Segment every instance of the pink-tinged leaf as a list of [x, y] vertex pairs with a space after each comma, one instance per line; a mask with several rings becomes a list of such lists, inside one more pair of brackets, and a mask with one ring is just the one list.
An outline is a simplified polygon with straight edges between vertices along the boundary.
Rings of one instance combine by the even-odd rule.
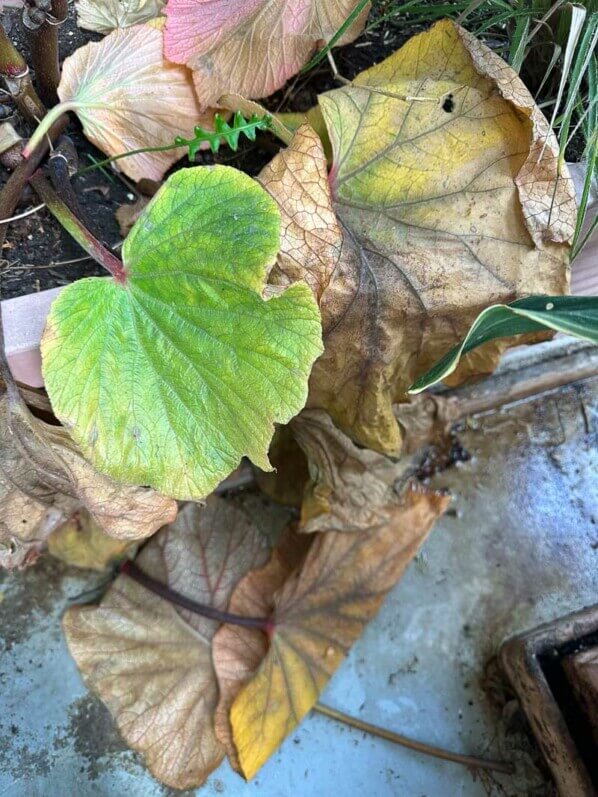
[[[125, 741], [143, 756], [153, 776], [174, 789], [199, 787], [222, 760], [224, 751], [215, 735], [213, 717], [218, 701], [218, 687], [211, 659], [211, 643], [218, 626], [215, 622], [174, 605], [123, 574], [114, 581], [99, 605], [70, 607], [63, 621], [68, 646], [89, 688], [98, 694], [109, 709]], [[182, 509], [175, 523], [161, 530], [142, 550], [135, 563], [145, 574], [192, 600], [206, 603], [217, 609], [225, 609], [236, 584], [249, 570], [264, 565], [269, 550], [261, 533], [240, 502], [211, 496], [203, 507], [191, 502]]]
[[[164, 60], [162, 32], [155, 24], [146, 24], [112, 32], [101, 41], [87, 44], [65, 61], [59, 91], [61, 101], [78, 114], [88, 139], [110, 156], [134, 149], [172, 144], [176, 136], [192, 137], [195, 124], [210, 125], [211, 115], [201, 113], [189, 71], [184, 67]], [[186, 152], [181, 148], [159, 153], [144, 153], [122, 159], [118, 165], [133, 180], [144, 178], [160, 180], [169, 167]]]
[[[193, 71], [198, 96], [202, 105], [214, 105], [222, 94], [232, 92], [255, 98], [266, 96], [278, 89], [305, 64], [320, 42], [330, 40], [355, 8], [357, 0], [169, 0], [165, 8], [167, 19], [165, 35], [165, 55], [176, 63], [186, 63]], [[337, 44], [343, 44], [353, 40], [362, 31], [369, 9], [369, 5], [348, 29]]]

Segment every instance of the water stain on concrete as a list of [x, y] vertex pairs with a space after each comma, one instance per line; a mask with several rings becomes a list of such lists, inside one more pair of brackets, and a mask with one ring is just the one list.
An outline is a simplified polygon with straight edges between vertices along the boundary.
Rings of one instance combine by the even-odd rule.
[[129, 749], [120, 736], [108, 710], [100, 700], [90, 693], [76, 700], [69, 709], [69, 722], [66, 728], [65, 736], [58, 736], [53, 746], [59, 747], [67, 742], [71, 742], [77, 755], [85, 762], [86, 774], [90, 780], [96, 780], [98, 776], [105, 766], [103, 759], [114, 754], [125, 752]]
[[0, 592], [3, 598], [0, 604], [0, 653], [10, 651], [14, 645], [25, 642], [31, 633], [35, 633], [37, 625], [46, 616], [50, 616], [55, 610], [56, 604], [62, 595], [62, 583], [65, 573], [65, 567], [50, 557], [42, 557], [34, 568], [12, 573], [0, 572]]

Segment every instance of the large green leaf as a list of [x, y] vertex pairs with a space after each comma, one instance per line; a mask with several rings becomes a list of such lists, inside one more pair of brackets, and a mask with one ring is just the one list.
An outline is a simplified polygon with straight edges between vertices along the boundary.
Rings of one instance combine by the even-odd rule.
[[124, 284], [111, 279], [87, 278], [67, 287], [53, 304], [42, 343], [44, 378], [55, 412], [97, 468], [126, 483], [150, 485], [171, 496], [182, 499], [198, 499], [206, 495], [248, 455], [261, 469], [270, 469], [267, 453], [275, 422], [286, 423], [305, 405], [309, 371], [322, 350], [319, 310], [308, 286], [302, 282], [267, 300], [262, 297], [265, 277], [279, 250], [280, 218], [276, 204], [254, 180], [230, 167], [200, 167], [181, 171], [172, 176], [146, 209], [124, 243], [123, 256], [126, 278]]
[[443, 380], [455, 370], [461, 357], [473, 349], [491, 340], [540, 331], [554, 330], [598, 343], [598, 297], [542, 296], [532, 296], [507, 305], [501, 304], [488, 307], [479, 315], [462, 342], [453, 348], [438, 362], [412, 385], [409, 392], [415, 394]]

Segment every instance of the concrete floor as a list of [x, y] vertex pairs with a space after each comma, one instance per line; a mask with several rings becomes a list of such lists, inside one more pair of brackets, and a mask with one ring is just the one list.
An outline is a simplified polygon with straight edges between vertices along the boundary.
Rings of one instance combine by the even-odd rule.
[[[269, 797], [362, 797], [548, 797], [552, 788], [537, 765], [537, 756], [493, 659], [502, 638], [598, 600], [598, 381], [593, 379], [469, 422], [458, 436], [472, 458], [435, 477], [434, 486], [449, 488], [454, 496], [453, 505], [325, 692], [322, 701], [366, 720], [453, 750], [516, 761], [516, 777], [479, 777], [460, 766], [431, 759], [339, 725], [321, 716], [309, 716], [251, 784], [245, 784], [224, 763], [199, 793]], [[101, 582], [102, 576], [71, 570], [48, 558], [28, 572], [1, 577], [0, 588], [0, 795], [8, 797], [121, 797], [149, 797], [176, 794], [154, 782], [138, 757], [125, 749], [101, 703], [87, 693], [66, 650], [58, 622], [67, 600]]]

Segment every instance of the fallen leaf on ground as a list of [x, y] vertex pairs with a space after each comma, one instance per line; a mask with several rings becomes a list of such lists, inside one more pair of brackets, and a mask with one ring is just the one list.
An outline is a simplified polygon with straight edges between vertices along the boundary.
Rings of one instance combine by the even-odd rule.
[[[218, 699], [218, 688], [211, 660], [211, 641], [217, 626], [214, 622], [180, 608], [157, 596], [125, 575], [120, 575], [97, 607], [76, 607], [66, 611], [64, 625], [68, 646], [88, 686], [105, 702], [126, 742], [135, 750], [142, 753], [153, 775], [172, 788], [187, 789], [199, 786], [220, 763], [224, 753], [214, 734], [213, 715]], [[268, 556], [268, 548], [248, 516], [232, 502], [212, 496], [204, 508], [192, 503], [182, 509], [175, 523], [163, 530], [148, 543], [135, 562], [148, 575], [194, 601], [225, 609], [234, 585], [251, 568], [260, 566]]]
[[[320, 96], [320, 103], [335, 152], [329, 182], [344, 232], [343, 250], [320, 302], [326, 350], [311, 374], [309, 405], [326, 409], [337, 425], [361, 445], [394, 455], [401, 450], [401, 436], [391, 405], [405, 400], [408, 387], [466, 333], [478, 313], [491, 303], [511, 301], [526, 294], [558, 294], [567, 292], [569, 245], [576, 214], [573, 184], [566, 173], [557, 179], [558, 144], [521, 80], [498, 56], [450, 21], [444, 21], [407, 42], [397, 53], [358, 76], [351, 85]], [[454, 380], [492, 371], [508, 342], [495, 341], [467, 355]], [[388, 94], [433, 98], [425, 102], [407, 101]], [[548, 135], [542, 159], [537, 159]]]
[[[320, 42], [330, 40], [355, 8], [355, 0], [241, 0], [232, 3], [228, 0], [168, 0], [166, 7], [165, 56], [176, 63], [186, 64], [192, 69], [199, 98], [203, 105], [213, 105], [223, 93], [235, 92], [250, 98], [264, 97], [278, 89], [304, 65]], [[337, 46], [351, 42], [362, 30], [369, 11], [369, 5], [337, 42]]]
[[112, 566], [135, 549], [136, 542], [116, 539], [107, 535], [88, 512], [84, 509], [80, 508], [62, 525], [50, 534], [47, 541], [48, 553], [70, 566], [101, 571]]
[[312, 364], [322, 351], [320, 313], [309, 286], [299, 281], [266, 301], [263, 296], [265, 278], [280, 249], [280, 216], [276, 204], [259, 184], [240, 171], [224, 166], [185, 168], [172, 175], [144, 211], [123, 245], [124, 284], [113, 279], [91, 278], [66, 286], [52, 305], [41, 344], [44, 380], [55, 413], [98, 469], [126, 483], [149, 485], [168, 495], [185, 500], [202, 500], [247, 457], [264, 471], [271, 468], [266, 454], [277, 423], [286, 423], [304, 407]]
[[289, 426], [307, 459], [310, 479], [305, 487], [301, 512], [301, 532], [361, 532], [391, 521], [393, 515], [401, 516], [405, 508], [399, 494], [406, 485], [412, 465], [407, 457], [396, 462], [379, 453], [357, 447], [343, 432], [336, 428], [329, 415], [322, 410], [304, 410]]
[[125, 239], [150, 201], [149, 197], [141, 196], [133, 203], [124, 203], [115, 211], [115, 216], [118, 223], [121, 236]]
[[[242, 627], [226, 624], [221, 626], [213, 638], [212, 649], [213, 660], [220, 692], [219, 702], [214, 717], [216, 735], [225, 748], [230, 762], [235, 770], [242, 772], [233, 741], [230, 717], [230, 709], [241, 688], [253, 674], [268, 653], [268, 641], [265, 635]], [[261, 569], [253, 570], [243, 577], [234, 589], [229, 605], [229, 612], [254, 617], [269, 617], [273, 608], [273, 597], [304, 559], [314, 538], [306, 535], [297, 534], [293, 526], [289, 526], [282, 534], [267, 564]]]
[[[144, 147], [156, 147], [172, 144], [177, 136], [192, 138], [195, 125], [211, 126], [212, 114], [202, 113], [195, 94], [190, 73], [186, 68], [169, 62], [163, 56], [162, 31], [152, 25], [147, 24], [121, 30], [115, 30], [99, 42], [92, 42], [76, 50], [64, 63], [58, 92], [61, 102], [77, 113], [87, 138], [109, 156]], [[120, 160], [117, 167], [135, 181], [145, 178], [160, 180], [169, 167], [185, 154], [185, 147], [167, 151], [137, 154]]]
[[99, 473], [84, 457], [64, 429], [43, 423], [29, 412], [13, 384], [0, 399], [0, 566], [8, 568], [21, 567], [34, 560], [51, 532], [60, 526], [83, 504], [107, 534], [121, 540], [134, 540], [149, 536], [176, 517], [177, 503], [149, 489], [124, 486]]
[[99, 33], [106, 34], [117, 28], [124, 28], [143, 23], [157, 16], [167, 0], [76, 0], [77, 24], [81, 28]]
[[[235, 651], [239, 651], [239, 674], [246, 674], [249, 646], [262, 651], [262, 661], [234, 699], [230, 712], [233, 740], [241, 772], [250, 780], [313, 706], [331, 677], [340, 665], [367, 622], [375, 616], [386, 594], [396, 583], [437, 519], [446, 508], [450, 498], [416, 487], [404, 495], [403, 511], [394, 515], [390, 522], [364, 534], [325, 533], [316, 535], [302, 564], [274, 595], [268, 646], [262, 632], [250, 631], [237, 640], [229, 639], [219, 647], [217, 639], [214, 651], [217, 671], [223, 671], [223, 693], [228, 701], [235, 677]], [[237, 610], [249, 614], [258, 605], [260, 592], [268, 599], [273, 585], [268, 577], [262, 585], [259, 573], [253, 575], [257, 598], [253, 591], [245, 611], [244, 599], [233, 602]], [[219, 725], [219, 733], [226, 735], [226, 729]]]

